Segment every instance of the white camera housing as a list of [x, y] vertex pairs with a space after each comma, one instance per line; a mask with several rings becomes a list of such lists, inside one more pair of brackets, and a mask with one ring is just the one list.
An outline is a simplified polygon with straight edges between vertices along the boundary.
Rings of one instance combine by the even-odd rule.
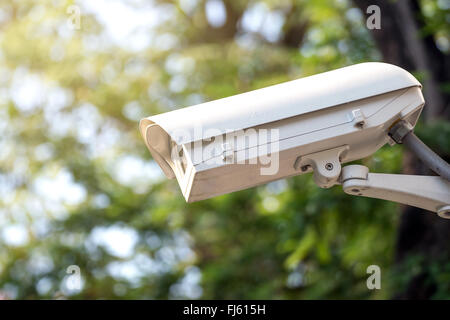
[[[394, 65], [373, 62], [359, 64], [237, 95], [141, 119], [140, 131], [153, 157], [168, 178], [176, 178], [187, 202], [192, 202], [266, 183], [275, 180], [308, 172], [316, 168], [311, 161], [310, 155], [320, 153], [326, 162], [328, 156], [337, 155], [340, 164], [370, 156], [391, 139], [387, 134], [390, 127], [399, 120], [404, 120], [414, 127], [424, 104], [420, 83], [408, 72]], [[318, 180], [318, 184], [326, 188], [335, 184], [335, 179]], [[327, 163], [326, 169], [339, 175], [340, 169]], [[278, 161], [276, 171], [271, 167], [273, 163], [267, 160]], [[261, 131], [268, 134], [266, 138], [260, 136]]]

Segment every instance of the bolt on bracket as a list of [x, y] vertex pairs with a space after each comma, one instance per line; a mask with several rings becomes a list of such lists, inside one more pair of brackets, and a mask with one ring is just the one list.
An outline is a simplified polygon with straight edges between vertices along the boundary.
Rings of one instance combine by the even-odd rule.
[[339, 184], [339, 177], [341, 173], [341, 161], [349, 148], [348, 144], [339, 147], [318, 152], [298, 157], [294, 163], [294, 167], [296, 170], [300, 169], [305, 172], [310, 166], [314, 171], [313, 178], [317, 185], [322, 188], [329, 188], [334, 185]]

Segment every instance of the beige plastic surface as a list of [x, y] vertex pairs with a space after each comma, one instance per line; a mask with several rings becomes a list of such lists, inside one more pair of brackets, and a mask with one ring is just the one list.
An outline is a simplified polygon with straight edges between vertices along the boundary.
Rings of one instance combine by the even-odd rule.
[[[176, 177], [186, 200], [191, 202], [269, 182], [275, 180], [311, 171], [303, 171], [293, 165], [299, 157], [347, 145], [348, 149], [339, 161], [343, 163], [369, 156], [389, 141], [386, 131], [395, 122], [402, 118], [414, 126], [424, 104], [420, 83], [405, 70], [385, 63], [364, 63], [226, 98], [146, 118], [141, 121], [140, 129], [147, 146], [168, 178]], [[275, 142], [279, 148], [279, 169], [274, 175], [261, 175], [262, 164], [238, 164], [229, 162], [242, 148], [250, 154], [262, 146], [260, 142], [249, 142], [246, 146], [224, 145], [208, 138], [220, 137], [223, 132], [234, 132], [247, 128], [257, 129], [277, 129], [280, 135]], [[171, 159], [170, 153], [174, 145], [182, 146], [186, 163], [182, 166]], [[216, 135], [205, 134], [195, 137], [194, 132], [199, 125], [205, 133], [210, 129], [216, 129]], [[197, 159], [194, 155], [207, 149], [206, 144], [214, 151]], [[273, 143], [267, 143], [268, 150], [273, 150]], [[187, 133], [175, 136], [175, 131]]]

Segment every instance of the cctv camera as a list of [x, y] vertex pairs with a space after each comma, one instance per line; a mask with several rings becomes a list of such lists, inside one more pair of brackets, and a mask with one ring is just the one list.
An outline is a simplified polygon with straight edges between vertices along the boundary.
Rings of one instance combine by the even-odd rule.
[[387, 143], [394, 143], [388, 134], [389, 128], [401, 120], [414, 128], [424, 104], [420, 83], [408, 72], [393, 65], [382, 63], [363, 63], [205, 103], [141, 119], [140, 131], [153, 157], [168, 178], [176, 178], [187, 202], [192, 202], [251, 187], [272, 181], [313, 171], [315, 181], [319, 186], [327, 188], [338, 183], [341, 172], [341, 164], [369, 156]]

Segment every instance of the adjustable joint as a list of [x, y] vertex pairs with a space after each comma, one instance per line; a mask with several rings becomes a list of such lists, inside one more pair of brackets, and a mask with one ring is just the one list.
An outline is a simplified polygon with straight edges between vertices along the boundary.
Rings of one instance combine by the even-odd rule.
[[347, 144], [339, 147], [301, 156], [297, 158], [294, 164], [294, 168], [297, 170], [307, 171], [311, 166], [314, 171], [313, 177], [316, 184], [322, 188], [329, 188], [339, 183], [339, 179], [341, 172], [341, 163], [345, 157], [349, 147]]
[[342, 168], [341, 179], [343, 190], [348, 194], [358, 196], [362, 196], [387, 200], [414, 206], [437, 213], [442, 218], [450, 219], [450, 183], [441, 177], [435, 176], [404, 175], [398, 174], [386, 174], [370, 173], [367, 167], [359, 165], [349, 165]]
[[390, 129], [388, 133], [389, 136], [398, 144], [402, 144], [404, 137], [408, 135], [409, 133], [413, 131], [413, 126], [409, 123], [403, 120], [401, 120], [394, 124]]

